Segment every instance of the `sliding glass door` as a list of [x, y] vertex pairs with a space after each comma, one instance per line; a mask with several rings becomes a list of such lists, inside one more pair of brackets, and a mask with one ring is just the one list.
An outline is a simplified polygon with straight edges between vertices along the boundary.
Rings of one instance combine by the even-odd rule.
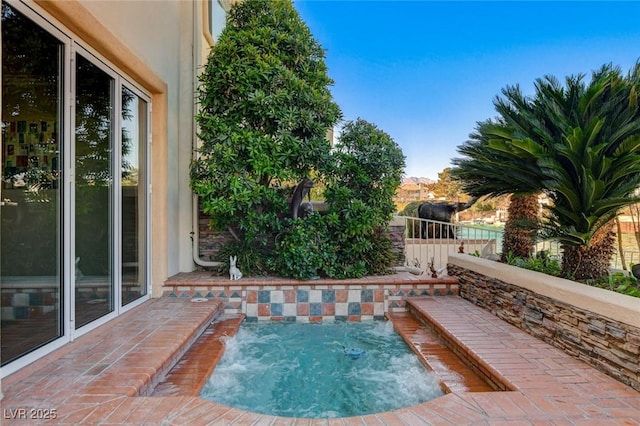
[[1, 307], [0, 342], [1, 378], [15, 366], [37, 357], [145, 300], [149, 294], [149, 194], [148, 167], [150, 104], [148, 96], [102, 59], [24, 4], [2, 2], [1, 28], [2, 46], [1, 80], [0, 221], [0, 285]]
[[75, 281], [75, 328], [79, 328], [96, 319], [114, 311], [113, 250], [114, 223], [113, 216], [113, 176], [114, 130], [114, 78], [80, 54], [76, 54], [75, 79], [76, 83], [75, 144]]
[[62, 248], [61, 237], [63, 231], [62, 210], [63, 197], [62, 184], [62, 160], [65, 153], [61, 140], [61, 98], [63, 83], [62, 63], [64, 44], [20, 13], [2, 3], [2, 76], [1, 171], [2, 181], [0, 191], [0, 285], [1, 300], [0, 351], [3, 365], [63, 336], [62, 320], [63, 316]]
[[121, 94], [122, 115], [121, 146], [121, 157], [120, 161], [121, 175], [121, 248], [122, 306], [126, 305], [142, 297], [147, 295], [147, 252], [146, 248], [147, 222], [146, 181], [147, 169], [146, 165], [147, 151], [145, 142], [148, 132], [147, 126], [148, 104], [145, 100], [127, 87], [123, 87]]

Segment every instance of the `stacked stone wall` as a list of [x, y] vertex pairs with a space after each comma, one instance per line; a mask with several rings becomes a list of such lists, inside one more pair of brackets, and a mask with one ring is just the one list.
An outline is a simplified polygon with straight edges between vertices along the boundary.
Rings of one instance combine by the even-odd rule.
[[505, 282], [453, 264], [448, 264], [448, 274], [458, 278], [460, 296], [489, 311], [507, 322], [597, 368], [612, 377], [640, 391], [640, 328], [614, 320], [560, 301], [544, 296], [510, 283]]
[[199, 238], [198, 239], [198, 253], [201, 259], [208, 261], [218, 260], [216, 258], [217, 253], [221, 250], [222, 246], [233, 239], [233, 236], [227, 231], [221, 231], [215, 230], [210, 227], [210, 217], [201, 211], [199, 216], [198, 225]]
[[389, 235], [392, 242], [392, 250], [394, 254], [395, 258], [395, 262], [393, 266], [405, 266], [405, 227], [404, 220], [399, 221], [395, 220], [390, 223], [389, 228]]

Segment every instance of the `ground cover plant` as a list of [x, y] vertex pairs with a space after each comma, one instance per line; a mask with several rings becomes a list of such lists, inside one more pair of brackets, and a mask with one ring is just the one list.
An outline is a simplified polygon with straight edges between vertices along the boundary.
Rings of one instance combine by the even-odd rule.
[[[562, 277], [562, 273], [561, 264], [557, 256], [551, 256], [545, 251], [539, 251], [534, 256], [520, 257], [512, 252], [502, 255], [502, 262], [521, 268], [543, 273], [551, 276]], [[635, 277], [627, 272], [617, 271], [595, 279], [589, 279], [576, 282], [583, 284], [608, 290], [634, 297], [640, 297], [640, 281]], [[480, 252], [469, 253], [471, 256], [480, 257]]]

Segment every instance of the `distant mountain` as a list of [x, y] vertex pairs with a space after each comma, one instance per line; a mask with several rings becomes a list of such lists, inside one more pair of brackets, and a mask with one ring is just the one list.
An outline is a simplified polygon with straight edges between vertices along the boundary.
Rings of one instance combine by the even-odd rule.
[[424, 177], [406, 177], [402, 179], [402, 184], [410, 183], [412, 184], [416, 184], [420, 183], [425, 184], [431, 184], [435, 183], [435, 181], [431, 179]]

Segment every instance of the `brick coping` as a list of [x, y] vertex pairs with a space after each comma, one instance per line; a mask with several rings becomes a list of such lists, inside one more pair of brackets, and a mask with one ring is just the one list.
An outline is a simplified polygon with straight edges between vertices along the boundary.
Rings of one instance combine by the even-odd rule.
[[[14, 374], [3, 381], [4, 400], [2, 400], [3, 424], [34, 424], [34, 418], [17, 418], [15, 413], [46, 414], [45, 410], [56, 410], [56, 419], [48, 424], [210, 424], [214, 425], [299, 424], [303, 419], [283, 418], [253, 413], [206, 401], [196, 396], [131, 397], [128, 383], [139, 379], [141, 373], [153, 376], [158, 354], [174, 353], [179, 336], [190, 336], [198, 325], [207, 326], [215, 308], [213, 303], [192, 303], [187, 299], [160, 298], [150, 301], [68, 345], [68, 349], [40, 363], [39, 368], [21, 375]], [[472, 392], [452, 393], [422, 404], [392, 411], [346, 419], [303, 420], [305, 424], [506, 424], [640, 424], [640, 393], [518, 329], [457, 296], [426, 298], [425, 309], [432, 321], [457, 339], [466, 351], [491, 366], [496, 373], [509, 380], [515, 390], [508, 392]], [[119, 363], [122, 375], [114, 375], [109, 363]], [[143, 349], [134, 357], [126, 357], [136, 348]], [[151, 330], [166, 330], [161, 335]]]
[[164, 283], [164, 287], [181, 286], [210, 286], [217, 285], [246, 287], [247, 286], [284, 285], [290, 286], [327, 285], [339, 285], [400, 284], [458, 284], [457, 278], [446, 276], [437, 278], [433, 278], [427, 274], [417, 275], [406, 272], [399, 272], [395, 274], [346, 279], [345, 280], [324, 278], [308, 280], [298, 280], [273, 276], [243, 277], [242, 279], [233, 281], [227, 276], [216, 275], [209, 271], [197, 271], [193, 272], [182, 272], [168, 278]]
[[245, 319], [245, 315], [228, 315], [224, 314], [218, 316], [178, 362], [156, 387], [150, 396], [198, 396], [220, 360], [224, 353], [224, 339], [235, 335]]
[[[204, 303], [195, 303], [182, 299], [159, 298], [149, 300], [115, 319], [82, 336], [10, 375], [2, 380], [3, 403], [15, 402], [14, 395], [22, 395], [29, 400], [29, 395], [48, 396], [58, 396], [65, 386], [48, 386], [52, 376], [63, 375], [70, 379], [69, 386], [75, 394], [96, 394], [138, 396], [151, 394], [159, 379], [165, 376], [223, 309], [223, 302], [219, 300], [208, 300]], [[41, 380], [46, 383], [41, 388], [34, 385]]]

